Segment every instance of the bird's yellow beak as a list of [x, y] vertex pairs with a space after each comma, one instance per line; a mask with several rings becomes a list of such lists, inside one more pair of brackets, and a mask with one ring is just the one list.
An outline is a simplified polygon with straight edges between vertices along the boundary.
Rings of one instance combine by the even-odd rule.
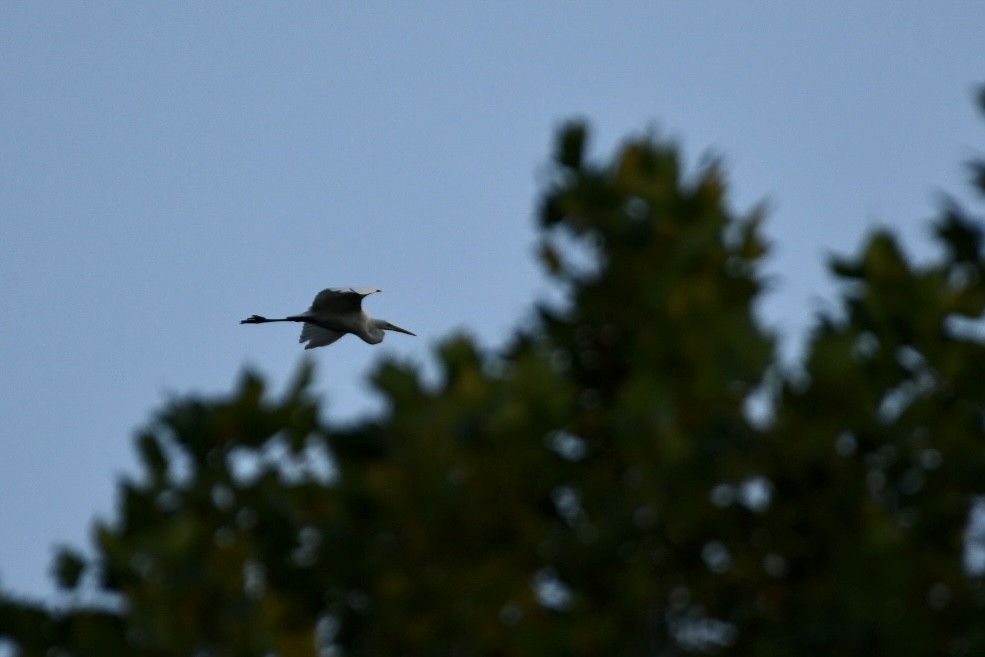
[[417, 337], [415, 336], [417, 335], [407, 330], [397, 326], [390, 323], [388, 323], [383, 327], [387, 330], [399, 332]]

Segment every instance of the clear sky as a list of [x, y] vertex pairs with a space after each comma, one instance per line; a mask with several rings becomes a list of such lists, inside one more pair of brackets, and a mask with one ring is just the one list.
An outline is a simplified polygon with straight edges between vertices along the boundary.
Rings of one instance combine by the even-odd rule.
[[[767, 268], [776, 285], [760, 309], [792, 354], [810, 316], [833, 293], [822, 263], [830, 252], [854, 252], [865, 232], [878, 223], [898, 230], [914, 255], [931, 256], [927, 227], [941, 190], [966, 195], [966, 162], [982, 147], [984, 123], [973, 108], [973, 92], [985, 77], [985, 1], [927, 3], [890, 1], [772, 2], [293, 2], [125, 3], [4, 1], [0, 15], [0, 586], [19, 594], [47, 597], [53, 589], [47, 570], [55, 544], [87, 545], [91, 521], [113, 513], [115, 483], [135, 469], [131, 437], [157, 407], [176, 393], [224, 393], [247, 364], [260, 370], [279, 391], [303, 357], [313, 358], [331, 417], [352, 417], [375, 408], [364, 374], [384, 353], [428, 365], [434, 343], [456, 330], [467, 330], [493, 349], [550, 289], [533, 258], [535, 200], [556, 127], [568, 117], [585, 117], [593, 125], [593, 153], [606, 157], [624, 137], [652, 129], [678, 139], [692, 163], [707, 151], [723, 155], [732, 181], [732, 202], [741, 211], [764, 199], [772, 210], [766, 228], [775, 245]], [[328, 348], [302, 352], [294, 325], [240, 326], [237, 321], [253, 313], [275, 316], [305, 309], [319, 288], [352, 285], [379, 285], [385, 292], [367, 301], [368, 311], [418, 333], [417, 338], [392, 333], [378, 348], [348, 337]]]

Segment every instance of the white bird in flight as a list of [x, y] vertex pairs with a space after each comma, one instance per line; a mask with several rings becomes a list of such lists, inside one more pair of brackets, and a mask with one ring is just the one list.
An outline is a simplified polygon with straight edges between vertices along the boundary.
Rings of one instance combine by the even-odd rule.
[[309, 309], [299, 314], [277, 319], [269, 319], [255, 314], [240, 323], [242, 324], [257, 324], [271, 322], [304, 322], [299, 342], [306, 343], [305, 350], [330, 345], [348, 333], [355, 334], [368, 344], [377, 344], [383, 341], [386, 330], [395, 331], [414, 336], [414, 333], [383, 320], [370, 318], [362, 308], [362, 301], [365, 296], [382, 291], [377, 288], [367, 287], [363, 288], [328, 288], [318, 293]]

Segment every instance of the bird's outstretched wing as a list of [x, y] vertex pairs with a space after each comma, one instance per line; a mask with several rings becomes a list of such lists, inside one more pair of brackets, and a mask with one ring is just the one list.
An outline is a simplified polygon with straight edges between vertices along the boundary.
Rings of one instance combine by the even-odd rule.
[[367, 295], [380, 292], [380, 288], [368, 287], [359, 288], [330, 288], [323, 290], [317, 294], [310, 308], [310, 312], [328, 312], [335, 313], [360, 312], [362, 300]]
[[310, 323], [304, 323], [300, 337], [299, 342], [303, 343], [307, 342], [305, 349], [310, 349], [318, 347], [330, 345], [345, 335], [346, 333], [329, 329]]

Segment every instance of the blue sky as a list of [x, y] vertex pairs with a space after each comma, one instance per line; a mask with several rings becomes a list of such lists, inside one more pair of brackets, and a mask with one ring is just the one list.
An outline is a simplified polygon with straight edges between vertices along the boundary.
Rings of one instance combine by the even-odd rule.
[[[177, 393], [224, 393], [244, 366], [256, 367], [280, 390], [303, 357], [313, 358], [332, 418], [352, 417], [375, 408], [363, 375], [384, 353], [428, 365], [433, 344], [457, 330], [467, 330], [493, 349], [550, 289], [533, 258], [535, 202], [555, 130], [564, 119], [583, 116], [593, 127], [593, 154], [606, 157], [626, 136], [652, 130], [676, 138], [692, 163], [708, 151], [724, 156], [739, 211], [765, 199], [771, 209], [766, 229], [775, 246], [766, 271], [777, 280], [760, 311], [792, 352], [812, 313], [833, 293], [823, 265], [827, 253], [854, 251], [871, 226], [890, 225], [918, 257], [932, 256], [927, 227], [941, 190], [966, 196], [965, 162], [981, 150], [983, 130], [971, 98], [985, 78], [985, 2], [790, 2], [201, 3], [8, 2], [0, 8], [0, 584], [17, 595], [50, 596], [49, 561], [55, 544], [86, 545], [93, 518], [112, 516], [116, 481], [135, 470], [131, 436], [163, 402]], [[418, 333], [418, 338], [394, 334], [376, 348], [349, 337], [328, 348], [302, 352], [294, 325], [239, 326], [253, 312], [273, 316], [303, 310], [323, 286], [374, 285], [385, 290], [366, 304], [369, 311]]]

